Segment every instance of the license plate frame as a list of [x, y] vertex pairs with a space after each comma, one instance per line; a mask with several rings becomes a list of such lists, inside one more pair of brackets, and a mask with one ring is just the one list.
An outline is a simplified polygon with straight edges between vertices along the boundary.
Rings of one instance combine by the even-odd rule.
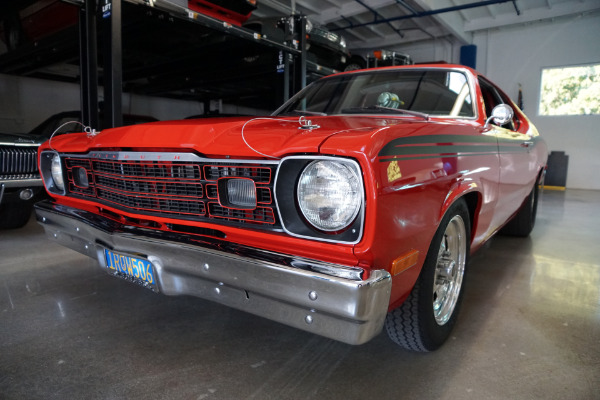
[[131, 282], [158, 293], [156, 282], [156, 273], [154, 265], [146, 258], [142, 256], [127, 254], [127, 253], [104, 248], [102, 254], [104, 258], [104, 263], [102, 263], [109, 275]]

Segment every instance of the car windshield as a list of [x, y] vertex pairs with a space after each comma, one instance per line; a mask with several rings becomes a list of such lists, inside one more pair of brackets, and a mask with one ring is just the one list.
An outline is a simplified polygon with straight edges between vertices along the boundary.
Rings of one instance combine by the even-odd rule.
[[323, 115], [356, 114], [409, 114], [422, 116], [471, 117], [475, 116], [469, 82], [465, 74], [456, 70], [423, 69], [394, 69], [390, 70], [366, 71], [357, 73], [340, 75], [322, 79], [310, 85], [296, 95], [275, 112], [275, 115], [296, 115], [300, 114]]

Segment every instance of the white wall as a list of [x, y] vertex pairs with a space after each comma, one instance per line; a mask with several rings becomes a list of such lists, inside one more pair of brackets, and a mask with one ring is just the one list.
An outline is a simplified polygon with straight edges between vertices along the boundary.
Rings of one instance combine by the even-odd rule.
[[[51, 115], [60, 112], [80, 109], [80, 88], [79, 84], [73, 84], [0, 74], [0, 132], [27, 132]], [[127, 113], [152, 116], [160, 120], [179, 119], [192, 115], [203, 113], [203, 104], [198, 102], [123, 94], [123, 112]]]
[[[12, 133], [17, 132], [27, 132], [52, 115], [63, 111], [80, 110], [80, 86], [75, 84], [0, 74], [0, 132]], [[204, 104], [200, 102], [145, 96], [123, 93], [122, 108], [124, 113], [152, 116], [160, 120], [173, 120], [204, 113]], [[269, 115], [271, 111], [226, 104], [218, 104], [221, 113], [252, 115], [258, 114]], [[100, 95], [102, 101], [102, 88], [99, 87]], [[211, 111], [216, 110], [211, 106]]]
[[524, 111], [536, 126], [548, 144], [549, 150], [565, 151], [569, 158], [567, 188], [594, 189], [600, 191], [600, 115], [586, 116], [539, 116], [538, 111], [542, 68], [595, 63], [600, 63], [600, 14], [557, 20], [552, 22], [534, 23], [527, 25], [479, 32], [474, 35], [474, 43], [477, 47], [477, 69], [501, 87], [513, 99], [517, 98], [519, 82], [522, 86], [524, 101]]

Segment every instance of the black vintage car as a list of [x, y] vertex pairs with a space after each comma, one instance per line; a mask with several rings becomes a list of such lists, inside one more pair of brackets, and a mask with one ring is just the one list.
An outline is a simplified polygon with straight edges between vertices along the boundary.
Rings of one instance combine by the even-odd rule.
[[33, 203], [44, 193], [41, 180], [37, 166], [37, 150], [40, 144], [40, 140], [30, 135], [22, 134], [0, 134], [0, 228], [17, 228], [26, 224], [32, 212]]

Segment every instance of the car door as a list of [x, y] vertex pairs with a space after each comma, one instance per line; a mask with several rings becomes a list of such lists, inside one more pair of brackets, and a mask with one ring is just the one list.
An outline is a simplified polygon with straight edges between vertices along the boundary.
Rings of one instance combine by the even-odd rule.
[[489, 132], [497, 138], [500, 165], [499, 174], [498, 200], [496, 212], [499, 223], [503, 222], [513, 214], [521, 205], [533, 187], [537, 170], [536, 162], [532, 162], [531, 151], [535, 143], [533, 138], [529, 135], [524, 122], [524, 117], [511, 100], [503, 92], [490, 82], [479, 76], [479, 82], [483, 97], [487, 120], [491, 115], [492, 109], [499, 104], [508, 104], [515, 110], [513, 120], [502, 126], [497, 126], [491, 120], [488, 126]]

